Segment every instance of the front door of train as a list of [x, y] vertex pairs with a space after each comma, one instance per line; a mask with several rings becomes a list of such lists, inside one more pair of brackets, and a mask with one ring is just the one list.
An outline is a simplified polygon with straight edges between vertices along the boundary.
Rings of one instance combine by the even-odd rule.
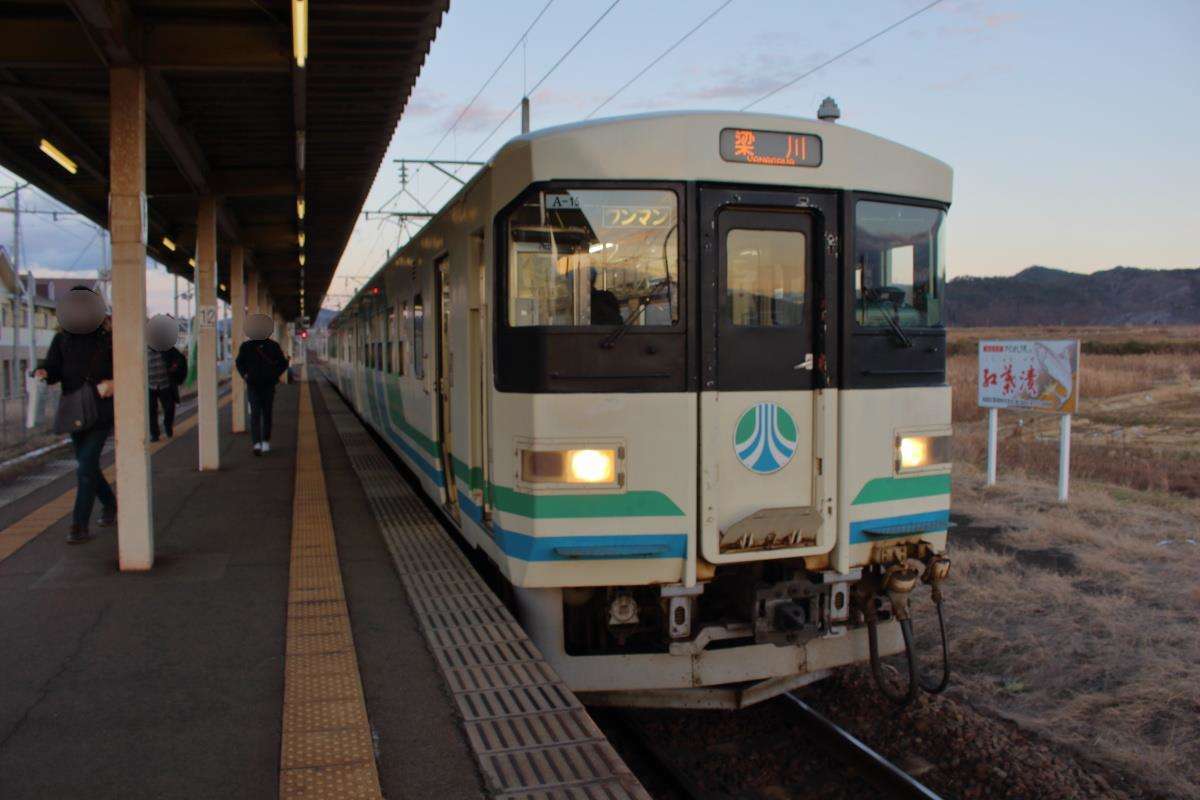
[[700, 403], [702, 556], [715, 563], [827, 553], [833, 546], [832, 503], [825, 481], [835, 479], [831, 461], [836, 433], [836, 405], [824, 388], [826, 371], [825, 343], [834, 330], [824, 287], [834, 286], [835, 198], [829, 195], [771, 191], [739, 191], [715, 187], [700, 190], [702, 373]]

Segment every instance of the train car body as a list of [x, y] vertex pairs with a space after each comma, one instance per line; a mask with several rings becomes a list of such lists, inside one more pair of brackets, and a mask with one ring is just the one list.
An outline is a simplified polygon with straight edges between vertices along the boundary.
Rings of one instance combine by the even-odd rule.
[[[950, 391], [945, 380], [944, 245], [952, 176], [947, 165], [893, 142], [834, 123], [758, 114], [670, 113], [617, 118], [542, 130], [513, 139], [354, 296], [331, 325], [327, 366], [344, 396], [403, 460], [468, 544], [482, 551], [511, 586], [523, 625], [570, 686], [593, 703], [743, 706], [867, 658], [867, 639], [853, 593], [866, 574], [911, 557], [927, 559], [945, 550], [949, 513]], [[883, 654], [902, 648], [897, 626], [884, 620], [878, 630]]]

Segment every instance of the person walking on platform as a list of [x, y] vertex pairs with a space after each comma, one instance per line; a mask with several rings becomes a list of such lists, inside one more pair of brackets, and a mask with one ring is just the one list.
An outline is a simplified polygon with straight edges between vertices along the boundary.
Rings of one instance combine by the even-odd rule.
[[45, 379], [49, 384], [62, 383], [62, 394], [54, 425], [56, 433], [69, 433], [74, 447], [77, 464], [77, 487], [71, 529], [66, 541], [72, 545], [90, 540], [89, 523], [95, 500], [99, 498], [102, 508], [99, 525], [106, 527], [116, 524], [117, 500], [100, 467], [101, 454], [113, 426], [113, 356], [111, 330], [106, 324], [107, 310], [103, 298], [87, 286], [75, 286], [57, 303], [57, 317], [62, 329], [55, 334], [44, 359], [34, 376]]
[[187, 358], [174, 346], [178, 338], [179, 328], [177, 320], [167, 315], [157, 315], [148, 321], [146, 328], [148, 384], [149, 390], [149, 414], [150, 442], [157, 442], [160, 437], [158, 406], [162, 406], [162, 427], [167, 439], [172, 438], [176, 407], [179, 401], [178, 387], [186, 379], [188, 367]]
[[248, 399], [250, 407], [250, 426], [255, 456], [268, 453], [272, 422], [272, 414], [275, 389], [280, 377], [288, 368], [289, 362], [278, 343], [269, 338], [274, 326], [273, 318], [264, 314], [254, 314], [247, 318], [245, 325], [248, 340], [241, 344], [235, 361], [238, 372], [246, 382]]

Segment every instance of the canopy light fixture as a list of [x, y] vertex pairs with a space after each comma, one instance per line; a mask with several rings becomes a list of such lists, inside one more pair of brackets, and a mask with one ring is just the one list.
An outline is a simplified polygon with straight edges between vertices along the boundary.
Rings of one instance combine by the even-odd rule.
[[188, 261], [188, 265], [193, 268], [197, 267], [196, 266], [196, 262], [194, 258], [189, 258]]
[[304, 253], [301, 253], [298, 258], [299, 262], [300, 265], [304, 265], [305, 263], [306, 258]]
[[223, 284], [219, 284], [219, 288], [221, 291], [225, 291], [226, 289], [226, 285], [222, 283]]
[[292, 0], [292, 24], [294, 55], [297, 67], [303, 68], [306, 62], [308, 46], [308, 2], [304, 0]]
[[176, 244], [168, 237], [164, 236], [162, 240], [162, 244], [169, 250], [173, 252], [176, 251]]
[[63, 168], [71, 174], [76, 174], [78, 169], [76, 162], [70, 158], [46, 139], [41, 139], [39, 149]]
[[303, 220], [305, 216], [305, 200], [303, 196], [299, 196], [297, 199], [297, 216], [299, 220]]
[[305, 242], [306, 238], [305, 233], [302, 231], [298, 233], [297, 238], [299, 247], [302, 248], [305, 246]]

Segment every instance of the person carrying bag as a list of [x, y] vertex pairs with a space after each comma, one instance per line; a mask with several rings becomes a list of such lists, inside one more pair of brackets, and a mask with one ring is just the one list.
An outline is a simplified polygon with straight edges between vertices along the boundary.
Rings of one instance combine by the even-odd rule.
[[54, 336], [44, 360], [34, 374], [49, 384], [62, 383], [62, 394], [55, 418], [54, 428], [56, 432], [70, 435], [75, 451], [77, 466], [77, 487], [71, 529], [66, 541], [72, 545], [90, 540], [89, 523], [95, 500], [99, 499], [102, 507], [100, 526], [110, 526], [116, 523], [117, 500], [100, 467], [100, 457], [113, 425], [113, 358], [111, 333], [106, 323], [107, 311], [104, 301], [97, 293], [85, 286], [75, 286], [57, 304], [57, 315], [62, 329]]
[[179, 331], [178, 321], [168, 315], [156, 315], [147, 322], [146, 329], [147, 353], [147, 376], [149, 392], [149, 412], [150, 442], [159, 441], [159, 428], [158, 407], [162, 406], [162, 427], [167, 439], [172, 438], [176, 407], [179, 401], [179, 386], [186, 379], [188, 371], [187, 359], [175, 346]]
[[280, 377], [288, 369], [289, 361], [278, 344], [269, 337], [274, 325], [273, 320], [265, 314], [255, 314], [246, 319], [246, 332], [249, 339], [241, 344], [235, 362], [238, 372], [247, 384], [247, 397], [250, 407], [250, 426], [255, 456], [270, 452], [269, 442], [272, 424], [274, 393]]

